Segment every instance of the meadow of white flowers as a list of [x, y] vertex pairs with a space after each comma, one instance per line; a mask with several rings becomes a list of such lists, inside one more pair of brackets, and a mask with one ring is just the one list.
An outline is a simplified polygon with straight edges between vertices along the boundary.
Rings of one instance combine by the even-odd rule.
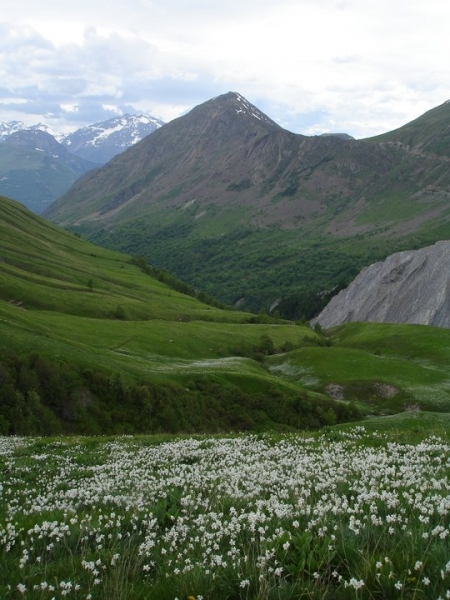
[[0, 598], [55, 599], [59, 598], [172, 600], [326, 598], [405, 598], [441, 600], [450, 597], [450, 444], [435, 436], [416, 444], [393, 443], [383, 435], [356, 427], [344, 433], [309, 436], [253, 436], [180, 439], [155, 445], [149, 438], [120, 438], [114, 441], [64, 438], [59, 440], [0, 438]]

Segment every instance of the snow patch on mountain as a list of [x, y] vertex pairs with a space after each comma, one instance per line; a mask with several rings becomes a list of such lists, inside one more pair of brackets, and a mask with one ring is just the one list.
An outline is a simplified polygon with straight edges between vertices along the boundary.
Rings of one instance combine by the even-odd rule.
[[235, 109], [237, 114], [246, 114], [251, 116], [259, 120], [270, 124], [274, 123], [270, 118], [248, 102], [244, 97], [237, 93], [235, 93], [236, 100], [241, 104], [243, 108]]

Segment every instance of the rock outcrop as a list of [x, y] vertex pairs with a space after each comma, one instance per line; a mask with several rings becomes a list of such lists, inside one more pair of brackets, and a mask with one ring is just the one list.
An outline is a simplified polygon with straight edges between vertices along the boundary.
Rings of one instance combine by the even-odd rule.
[[399, 252], [388, 257], [385, 261], [376, 263], [364, 269], [348, 287], [335, 296], [320, 314], [310, 322], [313, 326], [318, 322], [324, 329], [351, 321], [422, 324], [450, 328], [450, 241], [440, 241], [431, 246], [417, 250]]

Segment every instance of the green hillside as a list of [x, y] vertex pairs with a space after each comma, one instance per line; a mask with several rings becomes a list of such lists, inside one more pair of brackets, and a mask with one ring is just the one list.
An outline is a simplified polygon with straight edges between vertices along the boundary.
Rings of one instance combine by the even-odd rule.
[[255, 430], [277, 429], [285, 431], [345, 422], [369, 414], [390, 414], [413, 408], [449, 413], [448, 392], [450, 382], [446, 374], [450, 331], [402, 326], [349, 325], [324, 335], [305, 326], [215, 306], [202, 292], [195, 292], [166, 273], [145, 265], [145, 261], [96, 247], [30, 213], [19, 204], [0, 197], [0, 433], [108, 433]]
[[378, 143], [388, 142], [401, 143], [410, 148], [414, 153], [432, 153], [440, 157], [448, 158], [450, 154], [450, 126], [448, 117], [450, 108], [450, 102], [448, 101], [443, 104], [430, 110], [411, 122], [393, 131], [374, 137], [369, 140]]

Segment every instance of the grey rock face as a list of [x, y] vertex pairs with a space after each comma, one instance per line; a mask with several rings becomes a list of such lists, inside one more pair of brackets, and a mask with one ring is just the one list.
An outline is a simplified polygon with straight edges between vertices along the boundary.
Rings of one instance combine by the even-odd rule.
[[385, 261], [376, 263], [364, 269], [348, 287], [335, 296], [320, 314], [310, 323], [314, 325], [318, 322], [324, 329], [351, 321], [359, 321], [393, 323], [405, 323], [431, 325], [450, 328], [450, 241], [440, 241], [431, 246], [418, 250], [399, 252], [388, 257]]

